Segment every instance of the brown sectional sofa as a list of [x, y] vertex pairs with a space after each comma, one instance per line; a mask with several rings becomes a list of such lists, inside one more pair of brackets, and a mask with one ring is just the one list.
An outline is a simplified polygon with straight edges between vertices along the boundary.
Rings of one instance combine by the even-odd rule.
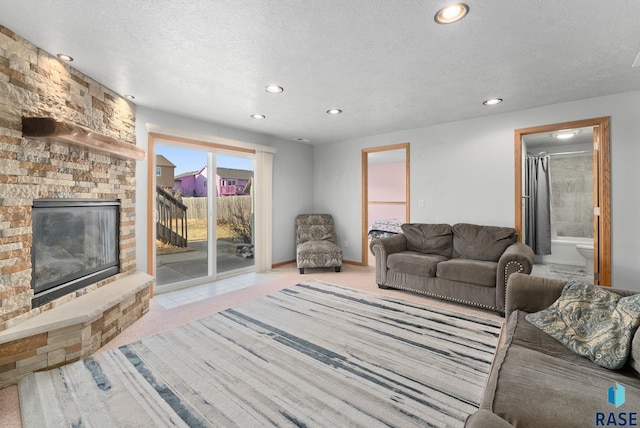
[[[640, 419], [640, 334], [635, 334], [632, 341], [630, 358], [620, 370], [611, 370], [600, 366], [570, 350], [558, 341], [529, 323], [524, 317], [528, 314], [546, 309], [560, 297], [566, 281], [518, 274], [514, 274], [508, 279], [505, 336], [493, 363], [479, 411], [469, 417], [465, 426], [474, 428], [523, 427], [557, 427], [638, 426]], [[625, 402], [617, 407], [609, 402], [609, 389], [617, 385], [623, 386], [625, 393]], [[636, 291], [606, 288], [624, 297], [640, 293]]]
[[505, 291], [507, 280], [512, 273], [518, 272], [527, 274], [531, 272], [534, 256], [533, 251], [526, 245], [518, 241], [514, 228], [476, 225], [461, 223], [455, 225], [414, 223], [401, 225], [403, 233], [388, 237], [374, 239], [369, 243], [376, 260], [376, 282], [380, 288], [396, 288], [420, 293], [430, 296], [501, 312], [505, 311]]

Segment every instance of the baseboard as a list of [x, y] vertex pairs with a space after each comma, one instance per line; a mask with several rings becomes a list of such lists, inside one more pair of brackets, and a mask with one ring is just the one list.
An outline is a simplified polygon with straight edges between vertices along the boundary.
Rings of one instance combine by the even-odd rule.
[[273, 264], [272, 265], [272, 269], [287, 265], [292, 263], [296, 263], [296, 260], [288, 260], [290, 261], [285, 261]]

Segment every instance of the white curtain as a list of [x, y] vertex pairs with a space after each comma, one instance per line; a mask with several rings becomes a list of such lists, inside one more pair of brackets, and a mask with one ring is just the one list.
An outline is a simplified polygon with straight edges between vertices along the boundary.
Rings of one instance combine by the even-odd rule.
[[255, 203], [255, 268], [258, 273], [265, 272], [271, 269], [272, 263], [272, 177], [273, 153], [262, 151], [256, 151], [255, 158], [255, 187], [254, 191]]

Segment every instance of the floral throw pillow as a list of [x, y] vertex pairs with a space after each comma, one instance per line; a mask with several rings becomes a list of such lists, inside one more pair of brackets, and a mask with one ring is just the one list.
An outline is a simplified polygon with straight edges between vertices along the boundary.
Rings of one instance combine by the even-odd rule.
[[550, 335], [574, 352], [588, 358], [596, 364], [609, 369], [618, 369], [623, 367], [629, 357], [633, 336], [640, 323], [640, 294], [623, 297], [591, 284], [580, 281], [570, 281], [565, 286], [560, 297], [547, 309], [525, 316], [528, 322]]

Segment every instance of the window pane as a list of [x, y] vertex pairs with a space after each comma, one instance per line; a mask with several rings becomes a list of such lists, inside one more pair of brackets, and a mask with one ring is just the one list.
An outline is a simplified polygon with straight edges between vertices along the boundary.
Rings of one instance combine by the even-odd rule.
[[252, 159], [219, 154], [216, 157], [216, 194], [217, 218], [216, 231], [217, 269], [218, 273], [254, 266], [254, 242], [253, 165]]
[[157, 214], [156, 231], [156, 281], [159, 286], [186, 281], [209, 276], [208, 201], [206, 187], [202, 184], [206, 181], [208, 156], [206, 151], [156, 145], [156, 159], [161, 155], [175, 165], [173, 177], [163, 176], [163, 186], [158, 185], [156, 189], [156, 210]]

